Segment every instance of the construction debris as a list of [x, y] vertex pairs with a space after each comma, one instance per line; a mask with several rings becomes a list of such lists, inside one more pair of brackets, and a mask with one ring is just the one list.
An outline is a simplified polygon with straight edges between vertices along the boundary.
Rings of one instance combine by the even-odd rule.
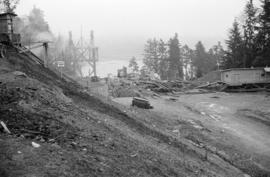
[[23, 77], [26, 78], [28, 76], [24, 73], [19, 71], [14, 71], [13, 74], [19, 77]]
[[4, 129], [5, 132], [9, 134], [11, 134], [11, 133], [4, 122], [2, 121], [0, 121], [0, 123]]
[[[235, 158], [234, 154], [235, 150], [230, 150], [232, 156], [226, 157], [215, 155], [212, 151], [208, 151], [208, 158], [203, 159], [204, 151], [200, 145], [206, 142], [215, 146], [215, 142], [207, 141], [217, 134], [209, 134], [196, 124], [189, 123], [183, 119], [181, 114], [176, 114], [170, 110], [164, 115], [152, 114], [152, 111], [138, 109], [132, 113], [130, 108], [125, 108], [110, 101], [101, 99], [90, 94], [85, 89], [70, 79], [60, 78], [60, 74], [52, 71], [27, 59], [24, 54], [10, 54], [8, 60], [3, 58], [4, 62], [0, 67], [0, 110], [1, 120], [7, 124], [13, 136], [1, 135], [0, 152], [7, 155], [0, 156], [0, 174], [8, 174], [8, 176], [15, 176], [13, 171], [19, 172], [17, 176], [45, 176], [49, 174], [53, 176], [155, 176], [161, 173], [166, 176], [197, 176], [199, 170], [202, 176], [234, 176], [242, 173], [238, 168], [244, 169], [251, 174], [269, 174], [259, 167], [253, 166], [252, 172], [248, 170], [253, 161], [244, 166], [235, 160], [236, 164], [231, 165], [230, 160]], [[143, 97], [148, 94], [155, 102], [150, 101], [157, 107], [157, 96], [164, 97], [173, 101], [162, 103], [171, 105], [182, 104], [179, 97], [178, 101], [174, 96], [178, 92], [182, 93], [196, 86], [190, 83], [182, 81], [138, 80], [131, 81], [124, 78], [109, 83], [112, 91], [118, 90], [119, 94], [127, 87], [132, 93], [137, 93]], [[149, 101], [135, 96], [133, 105], [151, 108]], [[23, 73], [27, 73], [27, 78], [20, 73], [13, 73], [14, 69], [13, 64]], [[40, 169], [34, 174], [28, 169]], [[183, 109], [183, 104], [172, 109]], [[200, 143], [194, 145], [187, 140]], [[40, 148], [35, 153], [32, 148]], [[196, 119], [202, 117], [196, 113]], [[166, 146], [166, 152], [160, 151]], [[2, 173], [1, 169], [10, 169]], [[10, 153], [19, 151], [24, 153]], [[178, 116], [175, 121], [173, 116]], [[218, 148], [222, 149], [222, 143]], [[205, 159], [210, 162], [205, 163]], [[139, 170], [141, 174], [137, 175]], [[130, 169], [134, 170], [134, 174]]]
[[209, 90], [223, 92], [221, 91], [230, 92], [259, 92], [261, 91], [270, 92], [270, 84], [246, 84], [238, 86], [229, 85], [225, 83], [218, 81], [220, 82], [216, 82], [204, 84], [197, 87], [195, 88], [200, 89]]
[[183, 91], [192, 87], [192, 85], [190, 82], [184, 81], [163, 81], [159, 80], [143, 81], [139, 80], [136, 84], [141, 86], [146, 89], [149, 89], [155, 92], [160, 93], [168, 93], [179, 92]]
[[184, 81], [173, 81], [151, 80], [145, 80], [139, 79], [135, 80], [124, 78], [120, 78], [122, 79], [112, 79], [108, 82], [109, 90], [111, 94], [111, 96], [116, 97], [138, 97], [151, 96], [156, 97], [154, 96], [159, 96], [159, 94], [173, 94], [177, 92], [182, 92], [191, 89], [195, 87], [195, 85], [190, 82]]
[[40, 144], [33, 142], [31, 143], [34, 148], [39, 148], [40, 146]]

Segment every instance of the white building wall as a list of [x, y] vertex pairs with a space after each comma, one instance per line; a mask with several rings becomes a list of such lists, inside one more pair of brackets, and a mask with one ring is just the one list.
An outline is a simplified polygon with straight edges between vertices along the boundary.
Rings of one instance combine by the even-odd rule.
[[235, 85], [235, 86], [244, 84], [253, 83], [262, 83], [267, 82], [267, 78], [266, 78], [264, 70], [262, 69], [254, 70], [231, 70], [222, 72], [221, 76], [221, 80], [226, 83], [230, 85]]

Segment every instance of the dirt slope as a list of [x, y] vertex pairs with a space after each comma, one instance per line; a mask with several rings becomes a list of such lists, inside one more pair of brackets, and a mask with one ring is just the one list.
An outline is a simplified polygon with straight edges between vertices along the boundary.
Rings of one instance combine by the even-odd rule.
[[[133, 113], [107, 100], [99, 98], [88, 92], [75, 82], [68, 78], [61, 78], [54, 72], [36, 63], [27, 56], [12, 51], [5, 59], [0, 59], [0, 120], [5, 122], [11, 133], [10, 135], [0, 131], [0, 177], [15, 177], [20, 176], [33, 177], [86, 176], [210, 176], [244, 176], [243, 172], [227, 162], [211, 153], [206, 158], [204, 150], [195, 147], [184, 140], [180, 141], [175, 139], [153, 127], [149, 124], [139, 120]], [[39, 148], [32, 147], [31, 142], [41, 144]], [[151, 115], [146, 115], [145, 119], [151, 120]]]

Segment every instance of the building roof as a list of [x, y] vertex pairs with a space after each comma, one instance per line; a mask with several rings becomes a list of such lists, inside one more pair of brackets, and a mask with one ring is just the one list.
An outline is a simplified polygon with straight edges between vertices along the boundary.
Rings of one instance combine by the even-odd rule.
[[[258, 67], [254, 68], [232, 68], [220, 71], [223, 72], [236, 71], [249, 70], [265, 70], [265, 68], [261, 67]], [[269, 70], [270, 73], [270, 68], [268, 68]]]
[[18, 15], [12, 12], [6, 12], [4, 13], [0, 13], [0, 17], [3, 16], [11, 15], [12, 16], [16, 16]]

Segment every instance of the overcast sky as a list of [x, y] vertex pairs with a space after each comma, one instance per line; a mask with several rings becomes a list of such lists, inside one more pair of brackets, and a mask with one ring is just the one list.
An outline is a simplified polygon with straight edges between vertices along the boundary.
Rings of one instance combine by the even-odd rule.
[[204, 43], [206, 47], [210, 47], [219, 41], [224, 41], [228, 33], [228, 30], [232, 25], [234, 19], [241, 14], [247, 0], [53, 0], [21, 0], [17, 10], [18, 15], [23, 15], [28, 14], [34, 5], [43, 10], [45, 14], [45, 18], [54, 34], [67, 34], [69, 30], [73, 31], [75, 37], [79, 37], [82, 25], [84, 37], [89, 35], [91, 29], [95, 30], [96, 43], [100, 46], [101, 56], [105, 59], [128, 59], [133, 56], [140, 57], [143, 51], [143, 46], [146, 40], [153, 37], [160, 38], [167, 40], [177, 32], [181, 43], [186, 44], [193, 48], [196, 42], [200, 40]]

